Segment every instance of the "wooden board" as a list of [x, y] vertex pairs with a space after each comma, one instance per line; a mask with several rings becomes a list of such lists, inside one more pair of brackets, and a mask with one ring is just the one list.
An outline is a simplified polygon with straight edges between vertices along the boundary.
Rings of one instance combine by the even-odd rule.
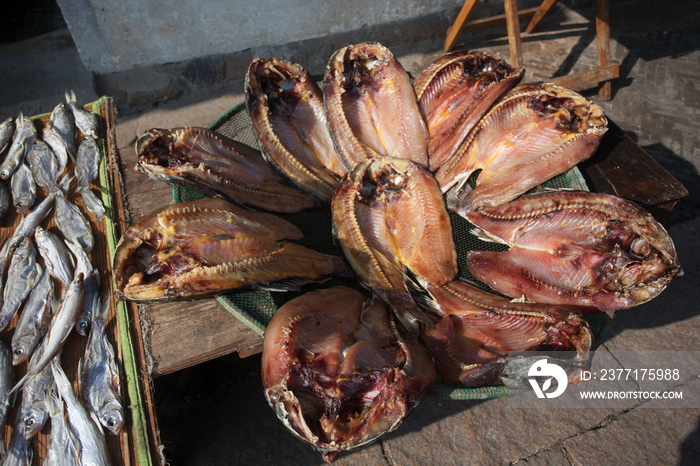
[[[117, 436], [107, 435], [107, 443], [113, 465], [136, 465], [137, 448], [132, 431], [133, 424], [131, 400], [127, 391], [120, 335], [117, 326], [117, 313], [115, 303], [111, 300], [106, 333], [115, 350], [120, 370], [123, 403], [125, 407], [126, 423], [122, 432]], [[95, 236], [95, 247], [89, 255], [93, 265], [99, 270], [101, 282], [101, 290], [111, 289], [111, 269], [107, 238], [109, 234], [107, 222], [113, 221], [109, 210], [101, 222], [96, 222], [91, 214], [85, 208], [81, 197], [75, 194], [75, 181], [67, 197], [78, 206], [90, 225]], [[83, 356], [87, 339], [73, 331], [66, 342], [61, 357], [62, 366], [77, 393], [76, 373], [79, 359]], [[109, 149], [115, 147], [113, 127], [113, 111], [111, 100], [107, 99], [99, 110], [100, 120], [100, 136], [104, 149], [103, 173], [109, 164]], [[50, 433], [50, 420], [46, 426], [31, 442], [34, 453], [32, 465], [40, 465], [47, 456]], [[2, 221], [0, 231], [0, 241], [5, 242], [13, 233], [15, 228], [26, 214], [17, 214], [12, 205], [9, 212]], [[9, 444], [21, 398], [20, 392], [13, 408], [8, 413], [4, 436], [5, 443]], [[19, 312], [0, 335], [3, 340], [9, 344], [13, 333], [19, 319]], [[61, 236], [55, 225], [53, 210], [41, 225], [46, 229]], [[27, 361], [15, 367], [15, 379], [18, 380], [26, 373]], [[34, 119], [39, 135], [48, 119], [48, 114]], [[98, 179], [90, 187], [99, 198], [102, 190]], [[36, 206], [48, 194], [38, 187]], [[68, 169], [72, 174], [73, 164], [69, 161]], [[82, 140], [80, 134], [75, 141]], [[109, 193], [108, 185], [104, 193]], [[7, 270], [10, 261], [8, 257]]]

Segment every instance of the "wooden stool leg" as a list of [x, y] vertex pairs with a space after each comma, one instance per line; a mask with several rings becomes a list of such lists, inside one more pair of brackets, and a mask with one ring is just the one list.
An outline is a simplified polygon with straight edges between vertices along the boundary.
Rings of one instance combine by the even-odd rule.
[[451, 51], [455, 44], [464, 24], [467, 22], [478, 0], [466, 0], [457, 18], [453, 24], [448, 30], [446, 39], [443, 46], [444, 51], [447, 52]]
[[522, 67], [523, 65], [521, 44], [520, 37], [520, 30], [518, 13], [516, 0], [504, 0], [505, 6], [505, 12], [507, 25], [509, 46], [511, 58], [511, 65], [515, 67]]
[[[608, 0], [596, 0], [596, 30], [597, 52], [597, 62], [599, 68], [607, 66], [610, 60], [610, 37], [609, 14], [609, 4]], [[610, 80], [599, 84], [599, 97], [605, 100], [610, 100], [612, 97], [611, 84]]]
[[525, 31], [527, 34], [531, 33], [538, 23], [551, 8], [555, 4], [557, 0], [544, 0], [541, 4], [535, 13], [528, 25]]

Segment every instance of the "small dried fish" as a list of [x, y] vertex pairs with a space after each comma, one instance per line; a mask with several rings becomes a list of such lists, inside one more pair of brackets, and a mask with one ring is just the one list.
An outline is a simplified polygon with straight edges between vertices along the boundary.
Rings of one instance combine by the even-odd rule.
[[16, 127], [12, 144], [0, 168], [0, 178], [4, 180], [9, 179], [21, 163], [37, 136], [36, 128], [32, 120], [20, 113], [16, 121]]
[[57, 172], [60, 177], [63, 174], [69, 157], [74, 158], [73, 154], [69, 153], [65, 143], [55, 129], [48, 126], [46, 126], [43, 131], [43, 140], [52, 150], [56, 158], [58, 164], [57, 167]]
[[79, 363], [78, 372], [80, 379], [80, 391], [84, 406], [88, 408], [111, 434], [116, 435], [121, 431], [124, 424], [124, 411], [122, 405], [119, 371], [116, 361], [114, 350], [105, 333], [110, 301], [110, 295], [106, 294], [97, 300], [96, 310], [98, 310], [92, 322], [84, 356]]
[[67, 241], [77, 242], [84, 249], [88, 252], [92, 251], [94, 244], [94, 237], [88, 222], [80, 211], [80, 209], [67, 198], [63, 192], [59, 190], [56, 199], [56, 207], [55, 220], [58, 227]]
[[74, 326], [81, 307], [80, 305], [83, 298], [83, 274], [77, 274], [67, 291], [63, 300], [60, 306], [53, 316], [47, 333], [42, 341], [43, 350], [39, 358], [32, 358], [28, 366], [28, 370], [26, 374], [15, 386], [12, 390], [13, 392], [21, 388], [29, 381], [37, 376], [56, 355], [60, 353], [67, 338]]
[[74, 91], [71, 90], [69, 94], [66, 90], [65, 95], [66, 101], [72, 111], [76, 127], [82, 132], [83, 136], [89, 136], [95, 139], [98, 139], [98, 120], [97, 115], [78, 106], [76, 97]]
[[47, 457], [42, 466], [77, 466], [81, 465], [80, 458], [80, 444], [73, 431], [69, 428], [67, 423], [63, 401], [58, 394], [54, 392], [46, 399], [51, 421], [51, 432], [49, 440], [48, 451]]
[[49, 268], [45, 268], [40, 278], [30, 293], [21, 313], [20, 318], [12, 337], [12, 364], [17, 365], [26, 360], [33, 352], [47, 331], [53, 314], [53, 284], [50, 278]]
[[100, 284], [100, 278], [98, 270], [94, 268], [84, 249], [78, 244], [70, 241], [66, 244], [70, 249], [77, 260], [75, 274], [83, 274], [84, 280], [84, 297], [82, 307], [76, 322], [76, 331], [83, 336], [87, 336], [89, 331], [94, 309], [96, 309], [96, 302], [98, 297]]
[[75, 155], [76, 151], [75, 141], [76, 131], [75, 119], [71, 110], [65, 104], [59, 103], [53, 110], [48, 123], [47, 127], [53, 129], [63, 142], [63, 144], [68, 154], [72, 157]]
[[32, 173], [30, 169], [24, 161], [22, 161], [11, 177], [11, 188], [13, 203], [17, 212], [20, 213], [24, 212], [33, 206], [36, 198], [36, 184]]
[[81, 464], [95, 466], [106, 466], [110, 464], [109, 456], [104, 434], [99, 426], [93, 420], [87, 411], [82, 405], [74, 393], [72, 387], [58, 361], [54, 360], [51, 365], [58, 390], [65, 403], [68, 416], [68, 423], [78, 439], [81, 445]]
[[14, 426], [10, 442], [4, 457], [2, 459], [2, 466], [29, 466], [32, 464], [33, 452], [30, 441], [25, 437], [23, 424], [21, 422], [17, 422]]
[[6, 417], [11, 403], [10, 392], [14, 383], [14, 369], [12, 363], [12, 359], [11, 348], [2, 340], [0, 340], [0, 431], [4, 432], [4, 428], [6, 423]]
[[[36, 377], [29, 379], [22, 389], [22, 400], [20, 406], [19, 415], [25, 431], [25, 436], [27, 439], [31, 438], [41, 431], [49, 418], [49, 412], [47, 400], [52, 394], [54, 386], [54, 378], [50, 365], [47, 364], [38, 374]], [[30, 361], [30, 365], [36, 360], [40, 359], [45, 349], [45, 343], [43, 343], [37, 348]], [[60, 354], [55, 358], [60, 362]]]
[[35, 183], [50, 193], [59, 189], [57, 183], [59, 172], [59, 164], [51, 148], [43, 141], [39, 140], [35, 140], [30, 151], [27, 156], [27, 160], [29, 164]]
[[42, 274], [42, 268], [36, 261], [37, 252], [30, 237], [25, 237], [15, 251], [11, 260], [8, 272], [8, 277], [4, 292], [4, 301], [0, 313], [0, 330], [4, 329], [12, 319]]
[[87, 188], [91, 182], [97, 178], [99, 170], [99, 166], [101, 161], [101, 154], [96, 139], [86, 136], [81, 142], [78, 149], [75, 167], [75, 174], [79, 188]]
[[15, 121], [13, 117], [9, 117], [8, 119], [3, 122], [0, 126], [0, 154], [2, 154], [12, 140], [13, 135], [15, 130]]
[[73, 256], [68, 249], [65, 243], [56, 235], [50, 231], [46, 230], [37, 225], [34, 235], [39, 252], [43, 260], [51, 275], [61, 282], [62, 288], [67, 288], [73, 279], [75, 262]]

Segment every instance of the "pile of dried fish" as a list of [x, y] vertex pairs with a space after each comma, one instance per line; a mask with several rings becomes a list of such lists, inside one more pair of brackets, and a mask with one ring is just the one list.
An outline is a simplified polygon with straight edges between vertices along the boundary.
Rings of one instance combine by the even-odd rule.
[[[14, 137], [0, 169], [0, 177], [11, 180], [13, 200], [17, 213], [23, 215], [14, 229], [5, 228], [5, 240], [0, 253], [0, 278], [7, 272], [5, 284], [1, 282], [0, 329], [11, 328], [11, 345], [0, 341], [0, 421], [4, 430], [7, 409], [21, 389], [12, 438], [2, 463], [30, 464], [33, 453], [31, 439], [39, 433], [51, 417], [52, 423], [47, 464], [63, 464], [70, 452], [80, 464], [110, 464], [103, 429], [118, 435], [124, 423], [118, 370], [112, 345], [104, 334], [111, 297], [107, 289], [100, 298], [100, 276], [89, 256], [95, 242], [90, 222], [80, 208], [69, 199], [71, 179], [78, 179], [76, 191], [80, 193], [87, 208], [93, 212], [96, 221], [100, 221], [104, 212], [103, 204], [88, 187], [97, 177], [101, 156], [97, 115], [76, 106], [75, 95], [66, 93], [67, 105], [62, 103], [56, 106], [39, 139], [35, 122], [20, 114], [17, 120], [9, 119], [0, 127], [0, 147], [5, 150], [7, 133], [14, 131]], [[60, 355], [73, 328], [88, 339], [78, 370], [80, 400], [75, 394], [60, 365]], [[25, 374], [16, 384], [14, 366], [18, 366]], [[54, 221], [57, 228], [49, 228], [48, 221]], [[76, 150], [76, 137], [82, 140]]]
[[[340, 451], [358, 447], [395, 428], [420, 401], [435, 377], [447, 383], [469, 387], [522, 382], [535, 356], [513, 357], [512, 352], [557, 351], [573, 383], [589, 361], [594, 337], [579, 309], [614, 310], [637, 305], [659, 294], [680, 270], [672, 242], [661, 225], [638, 207], [618, 198], [560, 191], [538, 196], [520, 196], [593, 155], [608, 126], [602, 109], [576, 93], [547, 82], [518, 85], [525, 72], [481, 51], [457, 52], [441, 58], [421, 73], [414, 85], [394, 55], [379, 43], [364, 43], [341, 48], [330, 57], [321, 90], [302, 66], [279, 58], [253, 59], [246, 76], [246, 107], [261, 151], [235, 149], [261, 161], [265, 159], [299, 189], [330, 205], [334, 237], [350, 269], [373, 297], [342, 287], [307, 293], [282, 306], [267, 327], [263, 357], [263, 380], [266, 398], [282, 422], [297, 436], [322, 451], [326, 461], [334, 461]], [[113, 267], [121, 298], [141, 300], [189, 297], [245, 285], [260, 286], [290, 276], [298, 278], [305, 266], [300, 260], [266, 280], [248, 265], [261, 262], [260, 251], [283, 249], [268, 229], [227, 207], [227, 214], [215, 213], [215, 200], [201, 203], [159, 210], [133, 226], [123, 237]], [[231, 143], [200, 130], [180, 129], [170, 131], [150, 129], [137, 146], [140, 170], [182, 186], [199, 187], [247, 206], [272, 211], [260, 189], [248, 189], [255, 201], [236, 199], [227, 184], [244, 179], [239, 156], [218, 156], [233, 151]], [[470, 251], [466, 266], [476, 277], [517, 301], [478, 289], [460, 277], [448, 208], [480, 228], [480, 237], [509, 245], [508, 252]], [[279, 265], [265, 255], [266, 264], [277, 273]], [[195, 206], [205, 212], [191, 221]], [[297, 210], [309, 208], [299, 201]]]

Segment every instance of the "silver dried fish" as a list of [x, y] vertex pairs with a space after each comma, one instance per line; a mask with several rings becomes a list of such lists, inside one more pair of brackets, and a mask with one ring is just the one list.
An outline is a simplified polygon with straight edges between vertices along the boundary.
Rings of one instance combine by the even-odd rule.
[[83, 336], [87, 336], [90, 329], [90, 325], [92, 320], [93, 311], [96, 307], [96, 303], [99, 291], [100, 283], [100, 278], [98, 270], [94, 268], [84, 249], [77, 243], [68, 241], [67, 246], [71, 250], [77, 261], [75, 270], [75, 274], [83, 274], [84, 280], [84, 299], [75, 326], [77, 332]]
[[70, 201], [60, 190], [56, 198], [56, 207], [55, 220], [59, 229], [63, 234], [67, 241], [78, 242], [88, 253], [94, 248], [94, 237], [87, 221], [77, 206]]
[[49, 192], [53, 192], [59, 189], [57, 183], [59, 175], [59, 163], [49, 145], [40, 140], [35, 140], [30, 151], [27, 155], [27, 161], [36, 184]]
[[37, 132], [32, 120], [20, 113], [16, 120], [16, 130], [15, 130], [12, 144], [0, 168], [0, 178], [5, 180], [9, 179], [18, 167], [24, 158], [31, 145], [37, 136]]
[[42, 258], [51, 275], [62, 283], [63, 288], [67, 288], [73, 279], [75, 262], [71, 253], [64, 242], [55, 234], [38, 226], [35, 231], [34, 235], [39, 252]]
[[13, 117], [9, 117], [8, 119], [3, 122], [0, 126], [0, 154], [5, 150], [12, 140], [13, 135], [15, 130], [15, 122]]
[[0, 330], [4, 329], [12, 319], [21, 305], [27, 297], [42, 273], [42, 267], [36, 263], [37, 251], [29, 237], [25, 237], [15, 251], [11, 260], [9, 269], [7, 282], [4, 291], [4, 301], [0, 313]]
[[42, 466], [76, 466], [80, 465], [80, 444], [72, 430], [68, 428], [63, 401], [57, 394], [52, 394], [47, 400], [47, 404], [51, 421], [51, 434], [49, 439], [48, 452], [46, 459]]
[[0, 431], [4, 431], [7, 413], [10, 407], [10, 392], [14, 383], [14, 370], [12, 362], [11, 348], [2, 340], [0, 340]]
[[[52, 371], [50, 365], [47, 364], [38, 374], [37, 376], [30, 379], [22, 389], [22, 399], [20, 407], [20, 418], [24, 427], [25, 437], [29, 439], [35, 436], [38, 432], [42, 430], [49, 417], [49, 411], [47, 403], [48, 396], [50, 397], [54, 387], [54, 380]], [[43, 342], [37, 349], [30, 361], [30, 365], [36, 359], [40, 359], [45, 349], [45, 345]], [[60, 356], [55, 359], [60, 360]]]
[[97, 115], [78, 106], [74, 91], [71, 90], [69, 94], [66, 90], [65, 95], [66, 101], [72, 111], [76, 127], [81, 131], [84, 136], [90, 136], [97, 139], [98, 122]]
[[21, 213], [29, 209], [33, 206], [36, 199], [36, 184], [30, 168], [22, 161], [11, 177], [11, 192], [14, 206], [17, 212]]
[[53, 110], [49, 121], [47, 127], [52, 128], [62, 140], [65, 148], [72, 158], [76, 154], [75, 137], [75, 133], [76, 125], [72, 110], [67, 108], [65, 104], [59, 103]]
[[50, 278], [49, 270], [45, 268], [40, 278], [30, 293], [21, 313], [20, 318], [13, 334], [11, 343], [12, 351], [12, 364], [16, 366], [26, 360], [33, 352], [47, 331], [52, 317], [53, 311], [52, 303], [53, 299], [53, 284]]

